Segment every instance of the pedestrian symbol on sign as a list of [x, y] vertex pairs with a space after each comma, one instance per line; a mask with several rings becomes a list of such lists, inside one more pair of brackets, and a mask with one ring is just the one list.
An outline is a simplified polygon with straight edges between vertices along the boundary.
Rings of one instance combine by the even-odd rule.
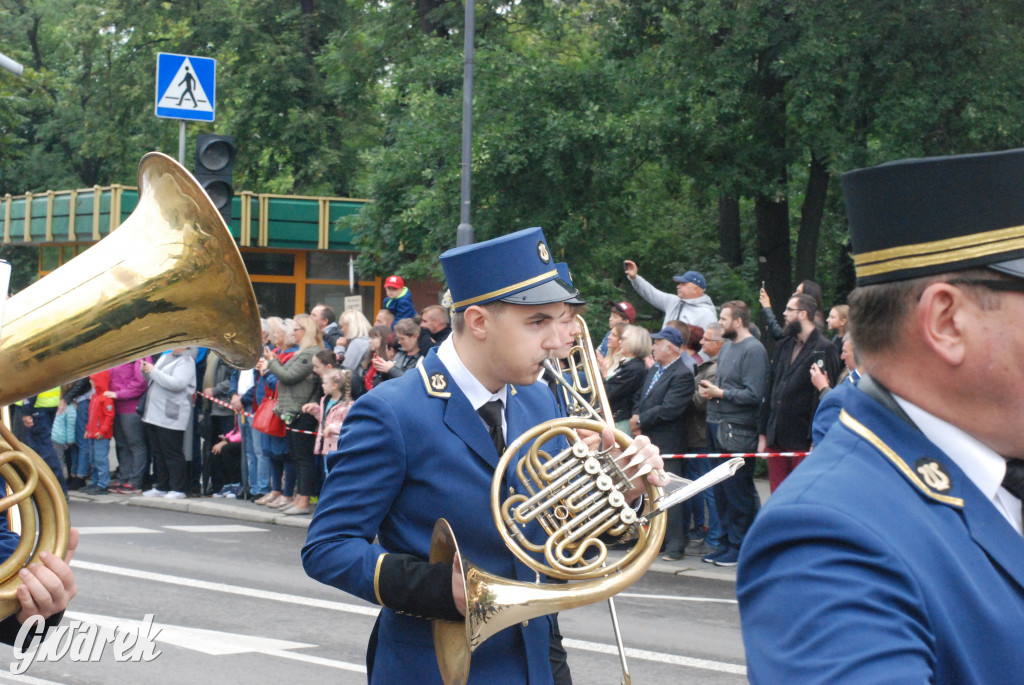
[[215, 60], [201, 57], [162, 53], [158, 54], [156, 116], [201, 121], [213, 121], [215, 109]]

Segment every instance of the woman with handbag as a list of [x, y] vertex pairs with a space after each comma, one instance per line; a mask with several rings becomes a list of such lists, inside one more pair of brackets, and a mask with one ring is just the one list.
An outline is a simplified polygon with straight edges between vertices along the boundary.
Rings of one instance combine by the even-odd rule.
[[320, 378], [313, 371], [312, 360], [317, 351], [323, 348], [321, 332], [311, 316], [301, 313], [294, 318], [293, 335], [298, 344], [298, 349], [293, 356], [283, 363], [271, 352], [265, 352], [264, 358], [268, 371], [276, 376], [278, 381], [278, 400], [275, 412], [288, 426], [289, 459], [294, 462], [296, 470], [296, 494], [292, 506], [279, 510], [286, 515], [310, 514], [309, 499], [314, 493], [315, 482], [314, 449], [318, 422], [313, 416], [302, 411], [303, 405], [320, 400]]
[[[270, 465], [270, 492], [256, 500], [256, 504], [276, 509], [288, 508], [292, 505], [295, 480], [294, 464], [288, 460], [289, 447], [284, 423], [276, 413], [278, 380], [274, 375], [268, 372], [266, 359], [260, 359], [256, 366], [257, 376], [254, 391], [254, 408], [253, 429], [260, 440], [263, 452]], [[298, 349], [291, 334], [292, 321], [287, 324], [278, 317], [267, 318], [270, 344], [265, 347], [280, 359], [289, 359]]]

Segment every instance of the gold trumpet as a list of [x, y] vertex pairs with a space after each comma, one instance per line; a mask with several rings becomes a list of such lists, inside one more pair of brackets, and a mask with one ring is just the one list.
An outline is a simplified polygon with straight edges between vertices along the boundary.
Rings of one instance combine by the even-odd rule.
[[[253, 367], [260, 354], [261, 332], [255, 295], [237, 246], [210, 198], [190, 173], [168, 156], [154, 152], [143, 156], [138, 171], [139, 204], [129, 218], [103, 240], [7, 301], [0, 333], [0, 365], [7, 379], [0, 389], [0, 406], [117, 365], [178, 346], [208, 346], [235, 368]], [[0, 431], [0, 473], [14, 493], [0, 500], [0, 512], [18, 504], [22, 538], [13, 555], [0, 566], [0, 618], [17, 612], [18, 571], [45, 550], [63, 557], [66, 551], [69, 531], [68, 507], [55, 475], [40, 457], [20, 443], [3, 427]]]
[[[491, 491], [491, 512], [501, 537], [513, 555], [538, 574], [538, 583], [515, 581], [489, 573], [460, 555], [453, 531], [445, 519], [438, 519], [433, 530], [430, 561], [449, 563], [460, 560], [466, 599], [465, 621], [432, 621], [435, 651], [444, 684], [463, 685], [468, 679], [472, 652], [489, 637], [506, 628], [529, 619], [607, 599], [638, 581], [655, 560], [665, 534], [666, 522], [659, 514], [734, 474], [744, 462], [739, 458], [728, 461], [693, 482], [673, 476], [666, 491], [645, 481], [646, 507], [641, 517], [624, 498], [632, 482], [651, 472], [631, 446], [633, 438], [614, 428], [608, 400], [586, 325], [579, 316], [581, 333], [566, 370], [547, 365], [547, 371], [567, 394], [567, 407], [584, 415], [542, 422], [508, 445], [496, 468]], [[611, 427], [615, 446], [594, 451], [579, 437], [578, 430], [600, 432]], [[503, 494], [503, 476], [522, 449], [527, 452], [516, 462], [516, 472], [526, 492]], [[634, 539], [633, 547], [620, 559], [610, 563], [607, 541]], [[543, 449], [553, 440], [564, 437], [569, 446], [553, 455]], [[564, 584], [540, 584], [540, 574], [571, 582]], [[542, 540], [532, 537], [526, 528], [537, 524], [546, 537]], [[624, 450], [618, 457], [611, 456], [614, 447]]]

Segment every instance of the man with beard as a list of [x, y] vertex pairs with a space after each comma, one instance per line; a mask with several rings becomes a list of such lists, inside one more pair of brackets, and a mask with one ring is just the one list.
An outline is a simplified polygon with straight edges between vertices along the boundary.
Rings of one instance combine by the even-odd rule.
[[[784, 312], [784, 339], [777, 346], [761, 411], [760, 432], [757, 451], [807, 451], [811, 444], [811, 426], [819, 395], [811, 380], [811, 365], [817, 365], [831, 380], [838, 377], [840, 363], [834, 345], [819, 333], [814, 323], [817, 306], [813, 297], [799, 293], [790, 298]], [[772, 493], [799, 464], [802, 458], [788, 457], [776, 457], [768, 460], [769, 477]]]
[[[699, 392], [707, 401], [707, 421], [711, 452], [749, 452], [756, 448], [757, 438], [758, 411], [765, 389], [769, 369], [768, 356], [762, 344], [750, 332], [750, 309], [743, 301], [729, 301], [722, 306], [719, 322], [725, 342], [719, 353], [715, 380], [703, 379], [699, 381]], [[759, 498], [753, 482], [756, 459], [748, 458], [736, 475], [715, 486], [713, 491], [722, 535], [717, 550], [705, 556], [703, 561], [721, 566], [736, 566], [743, 540], [760, 506]]]

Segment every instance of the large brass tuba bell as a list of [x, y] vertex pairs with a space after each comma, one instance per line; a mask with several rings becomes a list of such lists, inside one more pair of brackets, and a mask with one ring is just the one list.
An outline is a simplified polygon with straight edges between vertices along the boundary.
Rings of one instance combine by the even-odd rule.
[[[568, 409], [579, 416], [548, 421], [533, 427], [510, 444], [499, 460], [491, 485], [491, 512], [499, 533], [511, 553], [539, 575], [537, 584], [514, 581], [485, 571], [460, 555], [453, 531], [444, 518], [434, 524], [429, 562], [460, 563], [466, 598], [466, 618], [463, 622], [436, 620], [432, 622], [434, 645], [442, 680], [447, 685], [463, 685], [468, 679], [472, 652], [499, 631], [529, 619], [607, 599], [640, 580], [656, 558], [666, 531], [665, 517], [657, 515], [734, 474], [743, 463], [741, 458], [730, 460], [693, 482], [673, 476], [665, 490], [646, 482], [647, 508], [639, 517], [623, 496], [629, 482], [646, 475], [651, 469], [638, 456], [623, 465], [633, 439], [612, 426], [612, 415], [586, 323], [578, 316], [580, 334], [565, 367], [556, 369], [547, 362], [549, 376], [563, 388]], [[611, 427], [616, 446], [624, 450], [618, 460], [611, 458], [610, 449], [591, 450], [579, 436], [577, 430], [598, 432]], [[516, 461], [516, 474], [526, 491], [509, 495], [504, 491], [503, 476], [522, 449], [527, 452]], [[607, 540], [636, 540], [631, 549], [616, 561], [609, 559]], [[551, 455], [542, 449], [555, 438], [565, 438], [569, 447]], [[531, 541], [525, 527], [538, 523], [545, 538]], [[570, 582], [563, 584], [543, 584], [538, 581], [541, 574]], [[630, 678], [623, 659], [623, 678], [628, 683]]]
[[[209, 197], [188, 171], [163, 153], [145, 154], [138, 169], [139, 202], [137, 208], [121, 226], [88, 250], [8, 300], [0, 333], [0, 365], [5, 377], [0, 387], [0, 406], [114, 366], [175, 347], [196, 345], [211, 348], [229, 364], [240, 369], [255, 365], [261, 349], [261, 332], [255, 295], [237, 246]], [[17, 612], [18, 570], [44, 550], [63, 556], [66, 551], [69, 527], [67, 504], [56, 479], [44, 461], [3, 430], [0, 445], [0, 473], [15, 494], [0, 500], [0, 512], [18, 503], [23, 538], [11, 558], [0, 564], [0, 617]]]

